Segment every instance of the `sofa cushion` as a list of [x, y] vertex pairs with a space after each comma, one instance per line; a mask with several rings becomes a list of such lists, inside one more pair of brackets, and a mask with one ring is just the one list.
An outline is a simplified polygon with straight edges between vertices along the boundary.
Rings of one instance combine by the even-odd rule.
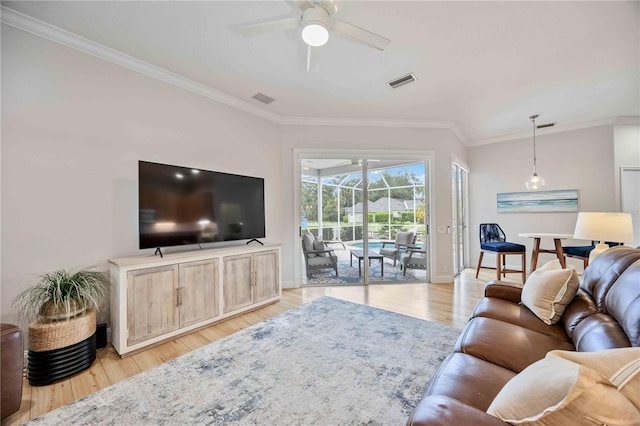
[[564, 338], [548, 335], [524, 328], [517, 325], [490, 318], [477, 317], [470, 320], [457, 342], [454, 350], [471, 355], [518, 373], [531, 364], [543, 358], [547, 352], [557, 349], [564, 350], [575, 350], [573, 344]]
[[483, 297], [476, 305], [471, 317], [480, 317], [491, 318], [520, 326], [528, 329], [559, 338], [563, 340], [570, 341], [569, 337], [567, 336], [563, 327], [559, 324], [551, 325], [547, 325], [536, 316], [533, 312], [523, 305], [505, 300], [491, 297]]
[[613, 247], [600, 254], [585, 270], [582, 276], [580, 287], [586, 291], [593, 299], [597, 307], [599, 312], [607, 313], [605, 303], [605, 298], [610, 288], [622, 273], [632, 264], [640, 259], [640, 250], [631, 249], [628, 247]]
[[436, 374], [432, 379], [426, 394], [448, 396], [477, 409], [485, 412], [495, 397], [509, 380], [514, 377], [516, 373], [470, 355], [454, 352], [445, 359]]
[[583, 352], [597, 351], [617, 348], [630, 347], [631, 345], [628, 337], [616, 319], [608, 315], [599, 313], [587, 317], [577, 325], [574, 331], [572, 339], [577, 350]]
[[473, 407], [463, 404], [459, 401], [446, 396], [433, 395], [427, 397], [420, 401], [407, 423], [410, 426], [441, 426], [462, 425], [485, 426], [505, 426], [505, 423], [495, 417], [488, 414]]
[[565, 309], [563, 316], [561, 320], [565, 331], [570, 338], [572, 338], [575, 329], [578, 324], [587, 317], [598, 313], [597, 306], [589, 294], [582, 289], [579, 289], [574, 298]]
[[[552, 351], [542, 360], [535, 363], [509, 381], [496, 397], [488, 409], [488, 413], [512, 424], [548, 425], [569, 424], [612, 424], [626, 425], [635, 424], [640, 418], [640, 411], [612, 381], [618, 376], [618, 370], [628, 371], [633, 362], [630, 357], [634, 355], [620, 356], [611, 353], [601, 354], [598, 359], [592, 358], [589, 367], [581, 362], [579, 357], [563, 357], [563, 351]], [[608, 376], [593, 368], [603, 363], [609, 365], [607, 369], [615, 372]]]
[[632, 346], [640, 346], [640, 292], [638, 290], [640, 279], [640, 259], [626, 269], [616, 281], [607, 294], [605, 300], [606, 311], [619, 322], [629, 339]]
[[527, 279], [522, 291], [522, 303], [544, 322], [549, 325], [557, 323], [561, 318], [566, 307], [574, 297], [579, 287], [579, 280], [576, 272], [573, 268], [567, 269], [554, 269], [555, 263], [548, 263], [542, 268], [531, 273]]

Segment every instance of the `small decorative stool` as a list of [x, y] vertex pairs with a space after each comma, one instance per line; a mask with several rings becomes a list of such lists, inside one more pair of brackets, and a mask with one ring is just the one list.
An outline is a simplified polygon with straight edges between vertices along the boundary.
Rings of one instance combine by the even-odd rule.
[[29, 383], [33, 386], [41, 386], [49, 384], [90, 367], [96, 357], [96, 315], [95, 310], [88, 310], [82, 314], [72, 318], [51, 322], [34, 321], [29, 326], [28, 377]]

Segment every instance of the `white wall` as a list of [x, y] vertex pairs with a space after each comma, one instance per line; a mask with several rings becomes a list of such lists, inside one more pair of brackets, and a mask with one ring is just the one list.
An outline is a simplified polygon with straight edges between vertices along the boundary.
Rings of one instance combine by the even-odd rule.
[[[634, 124], [614, 125], [614, 159], [616, 194], [616, 202], [617, 210], [622, 211], [621, 189], [621, 168], [640, 168], [640, 125]], [[636, 202], [640, 197], [640, 188], [636, 186], [635, 191], [632, 186], [631, 188], [625, 188], [626, 193], [631, 195], [631, 202], [626, 199], [627, 209], [625, 211], [632, 214], [635, 241], [628, 244], [635, 247], [640, 245], [640, 213], [640, 205]], [[627, 171], [627, 176], [630, 172], [637, 174], [638, 172]]]
[[[509, 241], [527, 245], [527, 265], [529, 269], [532, 244], [530, 239], [516, 236], [522, 232], [552, 232], [573, 234], [578, 213], [525, 213], [497, 214], [496, 193], [526, 191], [524, 183], [532, 172], [532, 139], [528, 138], [522, 140], [472, 147], [467, 151], [471, 170], [470, 177], [470, 239], [471, 251], [470, 262], [475, 266], [479, 255], [478, 227], [480, 223], [491, 222], [499, 223], [507, 235]], [[613, 125], [607, 125], [540, 136], [536, 136], [537, 166], [538, 173], [545, 178], [548, 190], [561, 189], [579, 189], [579, 211], [616, 211], [614, 160]], [[565, 240], [563, 245], [583, 245], [588, 242], [576, 240]], [[583, 262], [569, 258], [569, 263], [581, 271]], [[554, 258], [552, 254], [540, 254], [539, 264]], [[553, 242], [542, 240], [543, 248], [553, 248]], [[509, 264], [513, 266], [519, 266], [518, 259], [514, 256]], [[486, 264], [490, 265], [494, 260], [485, 256]]]
[[627, 166], [636, 167], [640, 166], [640, 125], [634, 124], [618, 124], [614, 126], [614, 157], [616, 173], [618, 173], [620, 167]]
[[[288, 287], [300, 286], [300, 278], [293, 275], [296, 247], [300, 245], [294, 229], [298, 220], [293, 214], [296, 201], [293, 196], [294, 190], [294, 149], [334, 149], [339, 150], [352, 149], [392, 151], [399, 154], [405, 151], [435, 151], [435, 167], [432, 171], [433, 185], [432, 201], [434, 205], [430, 213], [435, 216], [435, 226], [444, 226], [451, 225], [451, 158], [453, 154], [462, 159], [466, 160], [466, 149], [449, 130], [439, 129], [368, 127], [295, 126], [283, 128], [283, 180], [284, 190], [287, 195], [282, 211], [284, 221], [294, 228], [285, 232], [283, 255], [285, 276], [283, 278]], [[437, 234], [431, 230], [435, 243], [435, 264], [431, 266], [436, 268], [436, 273], [442, 281], [451, 281], [453, 264], [451, 236], [447, 234]]]
[[[281, 142], [279, 126], [200, 96], [3, 25], [2, 30], [2, 216], [1, 321], [16, 321], [9, 314], [10, 304], [20, 289], [32, 283], [35, 274], [62, 268], [91, 265], [106, 267], [107, 259], [127, 255], [152, 254], [153, 250], [138, 251], [137, 234], [137, 163], [139, 159], [256, 176], [265, 178], [267, 240], [279, 241], [284, 229], [280, 212], [283, 203]], [[107, 309], [100, 311], [99, 321], [106, 321]]]

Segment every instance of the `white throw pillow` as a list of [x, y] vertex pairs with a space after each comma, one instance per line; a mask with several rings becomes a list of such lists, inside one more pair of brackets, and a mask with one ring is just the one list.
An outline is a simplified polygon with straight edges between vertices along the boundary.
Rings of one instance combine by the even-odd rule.
[[559, 261], [555, 260], [547, 263], [537, 270], [531, 273], [527, 280], [522, 290], [521, 299], [523, 305], [530, 309], [533, 313], [548, 325], [552, 325], [558, 322], [561, 318], [567, 305], [572, 301], [576, 294], [579, 286], [579, 281], [577, 273], [573, 268], [567, 269], [560, 269]]
[[[509, 381], [498, 394], [486, 412], [510, 424], [545, 425], [625, 425], [638, 424], [640, 413], [633, 399], [637, 386], [630, 383], [634, 376], [634, 365], [639, 363], [640, 348], [624, 348], [590, 353], [585, 357], [580, 353], [574, 353], [567, 351], [550, 351], [544, 359], [531, 365]], [[624, 376], [628, 380], [620, 380], [620, 376]]]
[[537, 269], [538, 271], [545, 270], [559, 270], [563, 269], [558, 258], [545, 263], [544, 265]]

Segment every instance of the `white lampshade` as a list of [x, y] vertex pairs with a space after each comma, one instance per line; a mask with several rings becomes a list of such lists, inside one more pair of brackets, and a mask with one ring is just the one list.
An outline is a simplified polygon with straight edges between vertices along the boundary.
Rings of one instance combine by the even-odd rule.
[[589, 258], [590, 262], [609, 247], [604, 243], [605, 241], [622, 243], [634, 241], [633, 228], [632, 223], [631, 214], [627, 213], [584, 212], [583, 212], [579, 212], [574, 233], [574, 238], [579, 239], [599, 241], [599, 244], [591, 252]]

